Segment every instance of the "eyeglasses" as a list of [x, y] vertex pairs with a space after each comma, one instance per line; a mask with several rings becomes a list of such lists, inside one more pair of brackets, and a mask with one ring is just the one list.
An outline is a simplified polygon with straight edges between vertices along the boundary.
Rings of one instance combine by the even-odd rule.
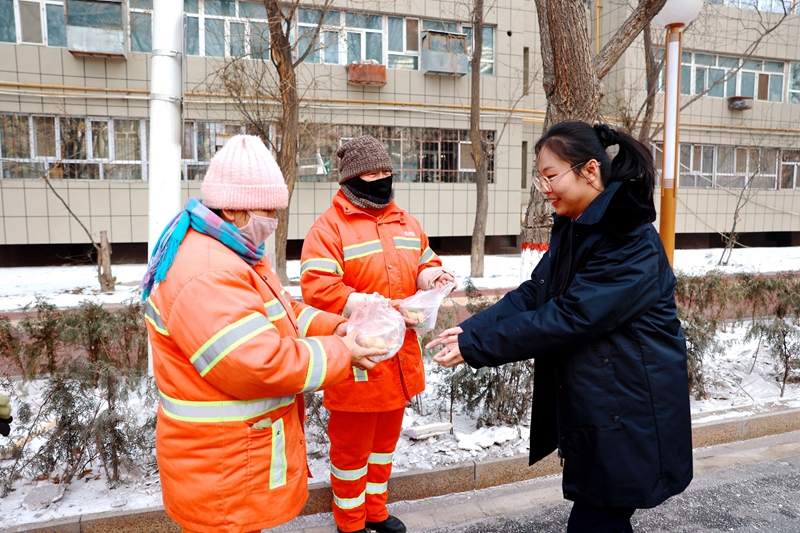
[[583, 162], [578, 164], [553, 177], [544, 177], [536, 170], [534, 170], [533, 179], [534, 184], [539, 191], [544, 194], [552, 191], [552, 183], [567, 173], [579, 167], [583, 166], [587, 162]]

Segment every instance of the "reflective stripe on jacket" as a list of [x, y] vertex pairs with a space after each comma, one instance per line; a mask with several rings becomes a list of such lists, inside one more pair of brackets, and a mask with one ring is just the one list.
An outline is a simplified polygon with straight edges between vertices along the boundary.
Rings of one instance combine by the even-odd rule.
[[301, 393], [322, 388], [344, 379], [350, 368], [350, 355], [339, 338], [311, 335], [330, 334], [344, 318], [290, 301], [266, 259], [252, 268], [216, 240], [190, 229], [167, 276], [147, 300], [145, 315], [152, 346], [155, 378], [160, 392], [156, 444], [166, 512], [182, 526], [201, 532], [232, 532], [251, 531], [284, 523], [299, 513], [307, 498], [307, 469], [302, 421], [304, 409]]
[[[364, 210], [354, 205], [339, 191], [333, 199], [333, 205], [320, 216], [309, 231], [304, 242], [301, 260], [301, 284], [304, 301], [322, 310], [341, 314], [349, 295], [353, 292], [372, 294], [376, 292], [390, 299], [401, 299], [415, 294], [417, 274], [425, 268], [441, 266], [441, 261], [431, 249], [419, 221], [392, 203], [381, 211]], [[396, 356], [380, 363], [373, 370], [363, 371], [352, 368], [346, 381], [324, 391], [324, 405], [329, 409], [364, 412], [387, 411], [403, 407], [415, 395], [424, 390], [424, 371], [417, 334], [408, 329], [403, 347]]]

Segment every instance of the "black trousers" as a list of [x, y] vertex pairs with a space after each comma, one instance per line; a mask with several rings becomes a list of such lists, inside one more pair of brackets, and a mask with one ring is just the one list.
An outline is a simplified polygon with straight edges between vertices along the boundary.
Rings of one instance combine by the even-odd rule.
[[575, 502], [568, 521], [567, 533], [632, 533], [633, 531], [630, 519], [636, 509], [630, 508], [611, 508], [599, 507], [582, 504]]

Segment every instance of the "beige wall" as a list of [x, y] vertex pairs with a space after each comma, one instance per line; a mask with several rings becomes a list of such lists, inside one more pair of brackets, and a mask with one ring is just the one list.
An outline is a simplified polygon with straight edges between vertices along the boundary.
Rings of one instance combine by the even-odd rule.
[[[500, 137], [495, 151], [495, 183], [490, 186], [487, 235], [519, 234], [522, 211], [527, 204], [529, 189], [521, 189], [521, 142], [528, 141], [528, 172], [534, 165], [533, 146], [540, 130], [546, 102], [541, 87], [538, 24], [533, 0], [514, 0], [498, 3], [486, 20], [495, 26], [495, 75], [481, 78], [483, 103], [488, 108], [482, 114], [482, 129], [496, 131]], [[148, 116], [149, 54], [129, 53], [127, 59], [78, 58], [63, 48], [0, 43], [0, 82], [53, 86], [47, 87], [0, 86], [0, 113], [34, 113], [123, 118]], [[303, 119], [320, 123], [468, 129], [469, 77], [427, 76], [417, 71], [387, 70], [387, 85], [379, 88], [348, 85], [346, 66], [302, 65], [299, 71], [307, 100], [301, 111]], [[799, 146], [800, 105], [753, 102], [753, 110], [730, 112], [725, 99], [701, 98], [682, 113], [681, 141], [782, 147]], [[0, 180], [0, 244], [87, 243], [86, 235], [42, 182], [32, 180]], [[63, 181], [54, 185], [93, 233], [108, 229], [112, 242], [145, 242], [147, 237], [147, 182]], [[396, 184], [396, 201], [419, 219], [430, 236], [466, 236], [472, 233], [476, 192], [473, 184]], [[185, 119], [242, 122], [233, 104], [224, 98], [197, 94], [220, 92], [213, 75], [220, 60], [188, 56]], [[677, 231], [707, 233], [728, 230], [734, 201], [732, 194], [723, 190], [687, 189], [679, 192]], [[800, 191], [760, 191], [743, 212], [742, 231], [800, 231]], [[742, 52], [739, 17], [755, 21], [753, 12], [707, 5], [703, 29], [719, 25], [713, 39], [700, 31], [687, 35], [687, 48], [730, 53]], [[332, 183], [297, 183], [291, 205], [289, 239], [301, 239], [315, 219], [328, 206], [339, 185]], [[627, 98], [641, 103], [643, 65], [640, 39], [605, 80], [608, 98]], [[463, 1], [411, 1], [374, 4], [380, 12], [466, 22], [468, 18]], [[794, 15], [786, 26], [769, 38], [761, 52], [786, 61], [800, 59], [798, 17]], [[626, 3], [602, 1], [601, 41], [603, 45], [631, 10]], [[522, 97], [522, 48], [530, 48], [530, 76], [537, 79], [529, 95]], [[199, 195], [199, 182], [182, 182], [183, 196]], [[88, 93], [63, 88], [67, 87], [112, 89]], [[590, 36], [594, 39], [594, 9], [589, 10]], [[336, 1], [337, 7], [353, 7], [345, 1]]]

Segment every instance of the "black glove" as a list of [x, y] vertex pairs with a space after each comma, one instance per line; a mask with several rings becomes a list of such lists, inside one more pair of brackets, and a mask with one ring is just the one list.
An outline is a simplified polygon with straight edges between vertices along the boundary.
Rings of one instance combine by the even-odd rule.
[[10, 433], [10, 424], [14, 418], [10, 416], [11, 409], [9, 399], [5, 394], [0, 394], [0, 434], [6, 438]]

